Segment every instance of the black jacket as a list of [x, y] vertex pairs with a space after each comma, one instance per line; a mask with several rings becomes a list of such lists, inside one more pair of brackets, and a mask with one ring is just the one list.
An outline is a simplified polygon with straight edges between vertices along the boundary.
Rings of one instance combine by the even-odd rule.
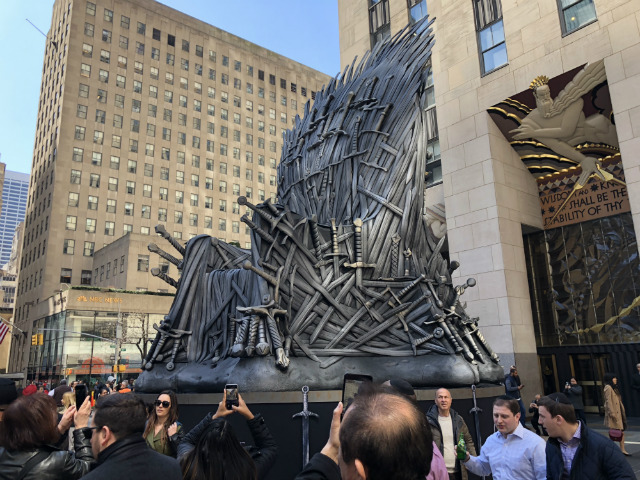
[[[576, 480], [624, 479], [632, 480], [636, 478], [634, 473], [621, 451], [612, 441], [600, 434], [589, 429], [581, 422], [580, 442], [573, 461], [569, 479]], [[558, 438], [549, 438], [546, 446], [547, 480], [561, 480], [564, 466], [562, 454]]]
[[[473, 440], [466, 424], [463, 419], [454, 409], [450, 409], [450, 413], [452, 422], [454, 443], [457, 442], [461, 433], [463, 434], [467, 449], [470, 455], [476, 456], [476, 452]], [[431, 406], [426, 415], [430, 425], [432, 434], [433, 440], [438, 447], [441, 453], [444, 455], [443, 437], [441, 428], [438, 421], [438, 409], [436, 404]], [[466, 469], [456, 458], [456, 471], [460, 471], [463, 480], [468, 479]]]
[[338, 466], [332, 459], [321, 453], [316, 453], [304, 467], [302, 471], [295, 477], [295, 480], [341, 480], [341, 474]]
[[29, 451], [10, 452], [0, 447], [0, 480], [13, 480], [18, 476], [27, 462], [41, 451], [47, 451], [49, 455], [33, 467], [24, 480], [55, 480], [63, 478], [73, 480], [81, 477], [89, 471], [90, 466], [93, 461], [90, 439], [86, 437], [84, 429], [74, 431], [74, 441], [75, 453], [67, 450], [61, 450], [53, 446], [45, 446]]
[[[246, 421], [256, 446], [245, 446], [245, 448], [251, 456], [256, 466], [259, 480], [265, 478], [269, 470], [275, 462], [277, 455], [277, 445], [273, 437], [267, 427], [264, 419], [260, 414], [256, 414], [253, 419]], [[209, 413], [205, 418], [188, 433], [183, 438], [181, 442], [178, 446], [178, 460], [193, 449], [197, 443], [200, 436], [207, 428], [212, 421], [213, 413]]]
[[178, 462], [173, 458], [156, 452], [148, 447], [141, 433], [118, 440], [98, 454], [97, 462], [90, 473], [83, 478], [83, 480], [122, 480], [126, 479], [143, 480], [182, 480], [182, 473]]

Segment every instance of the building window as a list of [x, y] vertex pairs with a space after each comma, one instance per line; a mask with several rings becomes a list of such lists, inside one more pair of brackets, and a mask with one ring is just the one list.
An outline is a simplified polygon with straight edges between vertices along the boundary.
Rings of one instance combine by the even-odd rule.
[[63, 243], [63, 254], [72, 255], [74, 254], [75, 244], [75, 240], [71, 239], [65, 239]]
[[81, 171], [79, 170], [73, 170], [72, 168], [70, 176], [70, 183], [73, 184], [80, 184], [81, 182]]
[[110, 159], [110, 168], [115, 170], [119, 170], [120, 160], [120, 158], [116, 156], [111, 156]]
[[121, 17], [120, 26], [123, 28], [128, 30], [130, 26], [130, 18], [123, 15]]
[[91, 285], [91, 270], [82, 270], [81, 275], [81, 285]]
[[111, 191], [118, 191], [118, 178], [112, 177], [110, 177], [108, 183], [108, 190]]
[[108, 199], [107, 202], [106, 209], [107, 213], [114, 213], [116, 212], [116, 208], [117, 202], [115, 199]]
[[90, 174], [90, 186], [93, 187], [98, 188], [100, 185], [100, 175], [98, 174]]
[[144, 23], [138, 22], [137, 23], [137, 33], [143, 35], [144, 35], [146, 30], [146, 26]]
[[103, 29], [102, 34], [102, 40], [107, 43], [111, 43], [111, 39], [112, 35], [111, 31], [107, 30], [108, 29]]
[[62, 268], [61, 270], [60, 279], [60, 283], [64, 283], [71, 284], [72, 274], [72, 270], [68, 268]]
[[75, 231], [76, 229], [77, 221], [77, 217], [75, 216], [68, 215], [66, 218], [66, 230], [70, 230]]
[[95, 242], [85, 241], [84, 243], [83, 254], [84, 256], [91, 257], [93, 256], [95, 247]]
[[476, 30], [478, 33], [478, 39], [481, 61], [481, 69], [483, 75], [487, 74], [508, 63], [502, 16], [502, 9], [500, 0], [474, 0], [474, 13]]
[[69, 192], [68, 197], [68, 206], [73, 207], [77, 207], [79, 203], [79, 194], [74, 192]]
[[390, 24], [390, 17], [388, 0], [370, 0], [369, 13], [369, 20], [371, 49], [378, 43], [382, 42], [390, 37], [391, 33]]
[[152, 31], [152, 36], [153, 40], [161, 40], [161, 32], [159, 29], [153, 28]]
[[90, 233], [95, 233], [96, 229], [96, 219], [91, 218], [87, 218], [86, 221], [85, 232]]
[[427, 4], [426, 0], [408, 0], [409, 16], [409, 23], [414, 24], [423, 18], [427, 16]]
[[88, 198], [88, 204], [87, 206], [88, 210], [97, 210], [98, 208], [98, 197], [89, 195]]
[[597, 20], [594, 2], [593, 0], [558, 0], [558, 12], [559, 10], [563, 35], [567, 35]]
[[114, 235], [115, 227], [115, 222], [110, 221], [106, 221], [105, 224], [105, 235], [112, 236]]

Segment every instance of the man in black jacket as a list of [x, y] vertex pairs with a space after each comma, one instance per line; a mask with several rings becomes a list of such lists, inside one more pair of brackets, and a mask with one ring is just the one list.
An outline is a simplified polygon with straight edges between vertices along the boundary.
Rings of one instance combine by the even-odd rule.
[[573, 480], [618, 479], [631, 480], [636, 478], [632, 469], [620, 450], [612, 441], [600, 434], [592, 431], [576, 419], [574, 408], [567, 396], [561, 393], [555, 393], [540, 399], [539, 404], [539, 421], [548, 432], [549, 438], [546, 446], [547, 480], [559, 480], [565, 478]]
[[133, 395], [108, 395], [100, 398], [97, 403], [93, 422], [91, 442], [93, 453], [97, 462], [92, 471], [82, 478], [89, 480], [107, 480], [131, 478], [137, 480], [182, 480], [182, 475], [178, 462], [174, 459], [156, 452], [149, 448], [142, 436], [147, 418], [145, 405], [142, 400]]

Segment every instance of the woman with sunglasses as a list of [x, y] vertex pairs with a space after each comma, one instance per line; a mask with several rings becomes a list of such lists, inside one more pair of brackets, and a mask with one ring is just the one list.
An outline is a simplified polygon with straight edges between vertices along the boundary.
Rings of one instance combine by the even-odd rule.
[[149, 417], [143, 436], [150, 447], [157, 452], [176, 458], [177, 454], [177, 447], [181, 440], [184, 434], [182, 426], [178, 421], [178, 408], [177, 395], [172, 391], [166, 390], [161, 392], [154, 403], [154, 408]]

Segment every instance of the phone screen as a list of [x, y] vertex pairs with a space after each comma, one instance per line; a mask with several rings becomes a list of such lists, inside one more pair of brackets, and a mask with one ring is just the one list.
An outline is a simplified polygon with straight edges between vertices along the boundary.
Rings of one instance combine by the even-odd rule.
[[231, 409], [232, 405], [239, 406], [238, 395], [238, 388], [237, 384], [225, 384], [226, 400], [226, 405], [227, 409]]
[[359, 388], [362, 383], [368, 381], [368, 382], [372, 381], [372, 377], [368, 375], [356, 374], [344, 374], [343, 385], [342, 398], [343, 408], [343, 412], [345, 411], [353, 400], [357, 393]]
[[75, 388], [76, 407], [79, 409], [82, 405], [86, 398], [88, 394], [88, 390], [86, 385], [82, 384], [78, 384]]

